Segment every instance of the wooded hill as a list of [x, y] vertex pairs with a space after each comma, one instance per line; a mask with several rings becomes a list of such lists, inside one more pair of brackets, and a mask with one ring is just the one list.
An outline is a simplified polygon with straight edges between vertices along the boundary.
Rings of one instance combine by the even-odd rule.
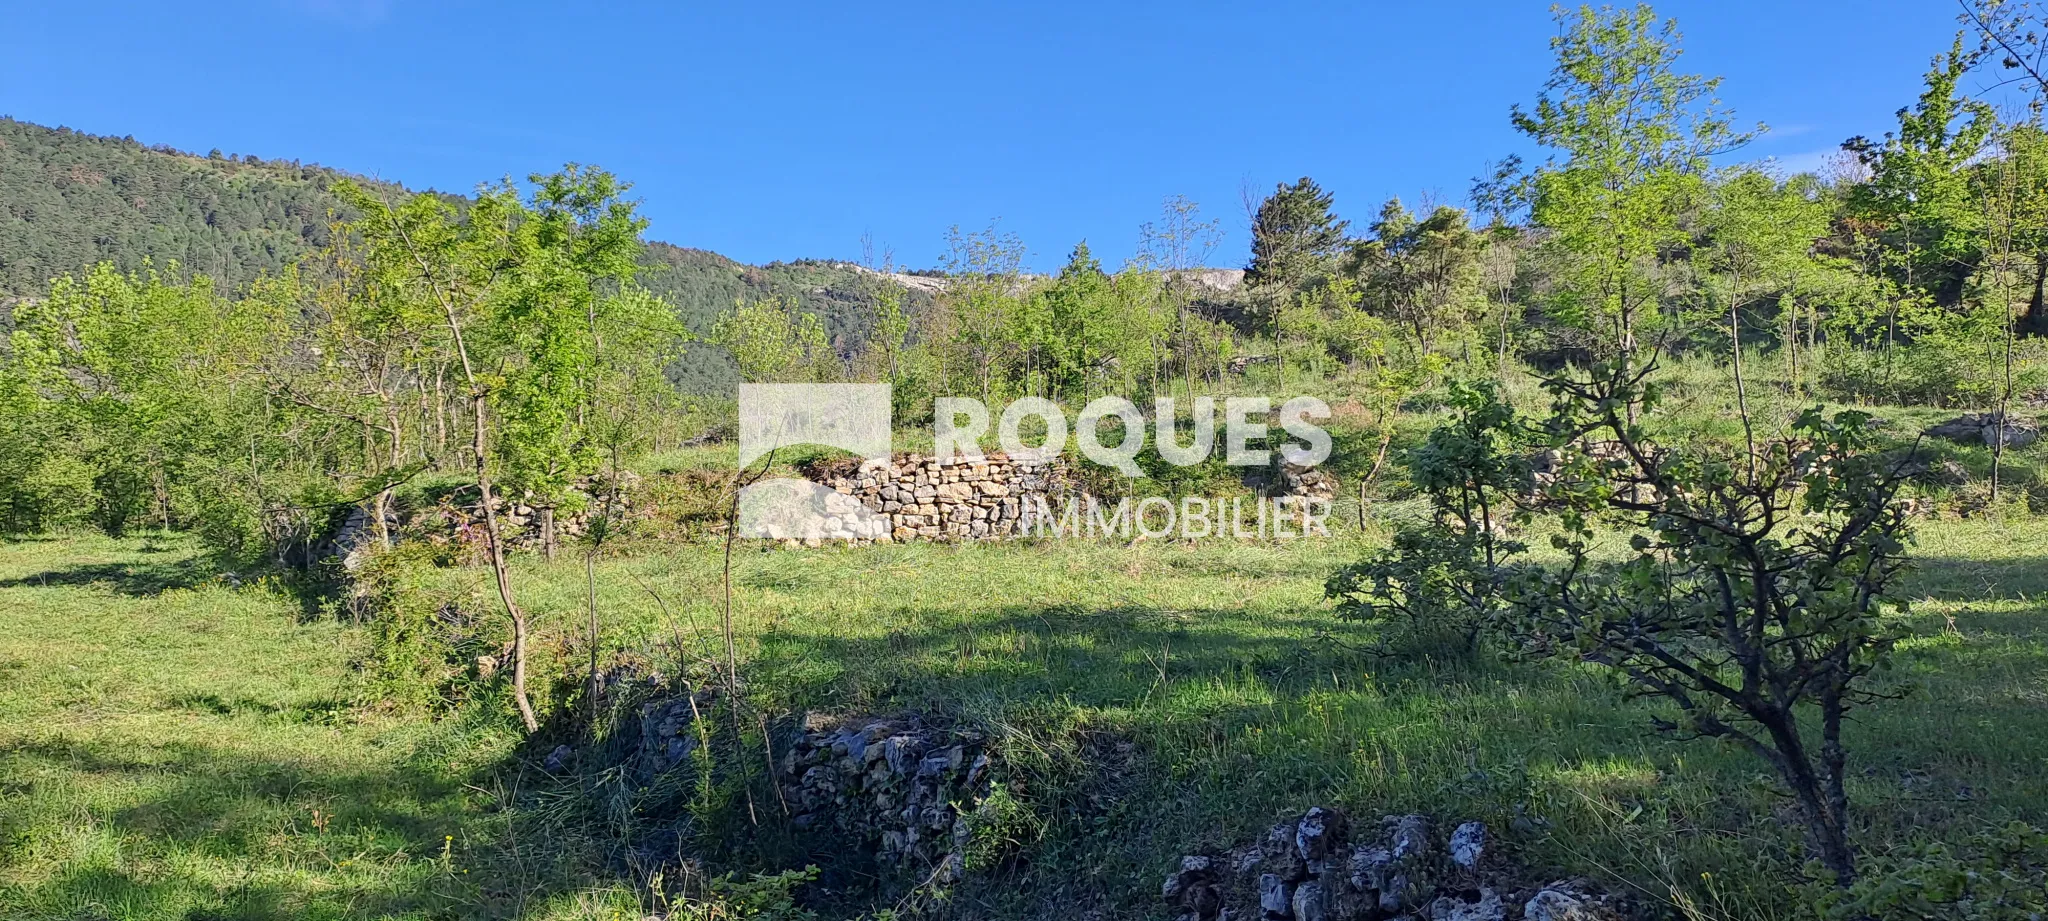
[[[52, 279], [108, 261], [124, 273], [176, 264], [184, 273], [207, 275], [228, 292], [282, 269], [330, 242], [331, 226], [359, 216], [329, 190], [346, 178], [394, 199], [410, 193], [400, 186], [301, 161], [213, 153], [198, 155], [125, 137], [102, 136], [0, 117], [0, 327], [6, 326], [5, 302], [48, 293]], [[743, 300], [788, 299], [820, 317], [834, 346], [847, 351], [863, 338], [872, 296], [865, 273], [841, 263], [810, 260], [753, 267], [704, 250], [651, 242], [643, 252], [641, 284], [672, 304], [693, 332], [706, 333], [715, 317]], [[736, 380], [730, 358], [717, 346], [699, 345], [671, 373], [686, 390], [713, 390]], [[923, 297], [913, 290], [905, 307], [915, 309]]]

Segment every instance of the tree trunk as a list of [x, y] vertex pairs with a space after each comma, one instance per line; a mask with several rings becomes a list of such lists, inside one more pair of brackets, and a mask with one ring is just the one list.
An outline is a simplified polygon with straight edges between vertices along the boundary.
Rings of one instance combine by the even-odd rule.
[[161, 466], [154, 466], [151, 477], [153, 496], [157, 508], [161, 529], [166, 532], [171, 531], [171, 502], [166, 477]]
[[[1771, 737], [1772, 760], [1793, 796], [1801, 814], [1809, 844], [1822, 864], [1836, 876], [1836, 885], [1846, 888], [1855, 881], [1855, 855], [1848, 841], [1846, 799], [1841, 792], [1841, 778], [1837, 769], [1817, 774], [1799, 735], [1794, 716], [1789, 713], [1758, 714], [1759, 722]], [[1838, 726], [1839, 716], [1832, 721]]]
[[550, 563], [555, 562], [557, 547], [557, 536], [555, 514], [555, 508], [550, 505], [539, 507], [536, 511], [540, 527], [544, 559]]
[[528, 733], [537, 732], [539, 725], [527, 693], [527, 648], [528, 624], [526, 614], [514, 601], [488, 466], [488, 458], [484, 435], [486, 428], [484, 397], [479, 390], [472, 395], [473, 419], [472, 447], [475, 457], [475, 471], [486, 525], [487, 547], [495, 583], [502, 604], [513, 627], [513, 696], [523, 724]]
[[2044, 298], [2044, 294], [2048, 294], [2048, 250], [2036, 254], [2036, 281], [2027, 309], [2017, 325], [2017, 331], [2022, 335], [2033, 337], [2048, 337], [2048, 298]]

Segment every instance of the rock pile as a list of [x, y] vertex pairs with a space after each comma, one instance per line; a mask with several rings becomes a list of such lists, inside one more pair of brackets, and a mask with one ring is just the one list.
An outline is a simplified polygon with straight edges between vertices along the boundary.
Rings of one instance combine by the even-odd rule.
[[690, 762], [703, 740], [697, 722], [704, 710], [713, 704], [706, 692], [695, 692], [643, 701], [639, 708], [640, 739], [632, 769], [635, 777], [641, 784]]
[[1255, 364], [1274, 363], [1278, 360], [1273, 355], [1242, 355], [1231, 358], [1226, 365], [1229, 374], [1242, 375], [1246, 374], [1251, 366]]
[[845, 719], [809, 716], [780, 759], [781, 783], [796, 827], [834, 834], [848, 846], [869, 849], [885, 868], [943, 884], [961, 878], [971, 826], [959, 809], [981, 802], [988, 792], [990, 760], [980, 735], [972, 732], [945, 730], [911, 719]]
[[[611, 513], [615, 523], [645, 517], [638, 498], [642, 478], [629, 471], [621, 471], [616, 489], [601, 477], [587, 477], [570, 485], [576, 512], [558, 512], [553, 520], [557, 541], [568, 541], [586, 534], [597, 516], [604, 513], [606, 495], [611, 495]], [[481, 503], [474, 485], [457, 489], [434, 506], [419, 510], [406, 517], [406, 530], [425, 532], [430, 540], [449, 541], [464, 545], [482, 544], [486, 527]], [[542, 509], [534, 504], [536, 497], [529, 491], [522, 494], [494, 494], [493, 501], [508, 543], [517, 546], [537, 544], [542, 538]]]
[[1220, 855], [1188, 855], [1164, 884], [1161, 895], [1180, 910], [1179, 921], [1578, 921], [1617, 921], [1627, 917], [1620, 905], [1579, 880], [1535, 886], [1516, 883], [1511, 867], [1481, 822], [1464, 822], [1440, 840], [1424, 815], [1386, 816], [1373, 825], [1355, 824], [1339, 809], [1316, 807], [1299, 818], [1273, 827], [1261, 840]]
[[1321, 467], [1306, 467], [1287, 462], [1275, 452], [1273, 464], [1265, 470], [1258, 485], [1267, 497], [1320, 501], [1327, 504], [1335, 499], [1336, 479]]
[[[366, 506], [355, 506], [350, 512], [341, 527], [316, 550], [315, 558], [332, 560], [346, 573], [355, 573], [377, 546], [374, 524], [374, 513]], [[387, 511], [385, 515], [386, 533], [395, 536], [401, 526], [401, 520], [396, 513]]]
[[1064, 497], [1070, 487], [1064, 464], [1056, 459], [1011, 458], [998, 452], [978, 459], [940, 460], [910, 453], [884, 464], [863, 464], [855, 468], [820, 471], [813, 477], [831, 489], [859, 500], [866, 507], [888, 518], [888, 540], [941, 539], [961, 540], [994, 539], [1020, 534], [1027, 503]]
[[[1967, 413], [1925, 429], [1925, 435], [1961, 443], [1980, 443], [1986, 447], [1997, 446], [2001, 437], [2000, 414], [1996, 412]], [[2020, 448], [2034, 443], [2040, 436], [2039, 426], [2035, 422], [2014, 416], [2005, 419], [2002, 433], [2004, 446], [2008, 448]]]

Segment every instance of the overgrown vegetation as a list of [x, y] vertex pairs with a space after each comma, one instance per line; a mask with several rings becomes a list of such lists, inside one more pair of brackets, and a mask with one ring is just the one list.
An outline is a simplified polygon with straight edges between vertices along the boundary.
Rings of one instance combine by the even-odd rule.
[[[1502, 163], [1474, 186], [1472, 208], [1388, 200], [1355, 226], [1308, 176], [1247, 204], [1253, 235], [1242, 276], [1205, 270], [1218, 227], [1194, 202], [1170, 198], [1122, 267], [1078, 243], [1055, 274], [1028, 274], [1024, 243], [998, 226], [950, 231], [938, 271], [803, 262], [754, 269], [647, 241], [625, 183], [578, 165], [456, 199], [284, 164], [181, 156], [4, 121], [12, 200], [85, 210], [93, 245], [52, 230], [47, 207], [0, 227], [9, 305], [0, 391], [0, 604], [25, 614], [1, 643], [0, 912], [31, 917], [1015, 917], [1156, 912], [1146, 885], [1181, 853], [1222, 850], [1310, 803], [1484, 818], [1541, 871], [1595, 877], [1678, 916], [1702, 918], [2028, 918], [2044, 906], [2040, 573], [2048, 478], [2032, 415], [2048, 397], [2048, 168], [2038, 12], [1984, 0], [1883, 139], [1853, 138], [1823, 176], [1736, 163], [1748, 138], [1711, 79], [1685, 71], [1676, 27], [1646, 8], [1561, 10], [1553, 73], [1511, 123], [1546, 154]], [[1336, 535], [1302, 542], [906, 544], [784, 552], [734, 539], [738, 488], [830, 456], [804, 448], [734, 471], [730, 382], [887, 382], [903, 449], [925, 450], [935, 400], [1041, 398], [1072, 409], [1109, 394], [1193, 413], [1233, 394], [1314, 395], [1333, 406]], [[917, 715], [977, 733], [999, 757], [985, 801], [961, 804], [965, 878], [894, 880], [865, 852], [791, 826], [775, 740], [817, 712]], [[1078, 484], [1098, 495], [1247, 495], [1265, 485], [1218, 461], [1173, 466], [1157, 448], [1137, 458], [1144, 480], [1081, 462]], [[659, 706], [687, 707], [686, 754], [647, 774], [641, 722]], [[1964, 92], [1972, 73], [2010, 72], [2027, 105], [2003, 111]], [[180, 194], [225, 209], [201, 223], [152, 215]], [[1921, 437], [1963, 408], [1963, 444]], [[132, 215], [114, 193], [149, 189]]]

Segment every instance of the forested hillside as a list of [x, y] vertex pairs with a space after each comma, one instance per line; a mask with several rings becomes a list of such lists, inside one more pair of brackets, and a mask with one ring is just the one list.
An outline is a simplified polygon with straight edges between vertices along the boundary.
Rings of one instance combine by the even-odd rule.
[[[711, 252], [655, 242], [648, 245], [641, 256], [640, 284], [674, 306], [679, 317], [694, 334], [708, 334], [716, 318], [741, 303], [767, 301], [793, 302], [804, 311], [819, 317], [835, 353], [850, 359], [868, 337], [873, 324], [876, 289], [872, 275], [840, 263], [808, 260], [757, 267], [743, 264]], [[724, 390], [739, 380], [728, 350], [714, 343], [696, 343], [670, 373], [682, 388], [696, 393]], [[904, 292], [904, 310], [915, 312], [931, 305], [929, 296], [913, 290]]]
[[[186, 273], [205, 275], [228, 292], [280, 271], [331, 242], [331, 227], [359, 216], [330, 192], [334, 183], [348, 178], [390, 199], [407, 193], [403, 187], [300, 161], [212, 153], [203, 155], [0, 117], [0, 303], [47, 294], [52, 280], [108, 261], [124, 273], [176, 264]], [[716, 315], [743, 300], [788, 299], [821, 318], [831, 341], [846, 355], [863, 332], [872, 295], [863, 274], [842, 264], [816, 261], [749, 266], [710, 252], [654, 243], [643, 253], [641, 284], [673, 304], [687, 327], [705, 333]], [[736, 381], [728, 355], [720, 347], [703, 344], [670, 369], [678, 383], [692, 391], [715, 390]]]
[[328, 242], [331, 222], [355, 217], [327, 191], [345, 175], [335, 170], [295, 161], [193, 155], [127, 138], [103, 137], [0, 117], [0, 298], [46, 294], [52, 278], [108, 261], [125, 272], [175, 262], [194, 272], [204, 273], [231, 288], [280, 269]]

